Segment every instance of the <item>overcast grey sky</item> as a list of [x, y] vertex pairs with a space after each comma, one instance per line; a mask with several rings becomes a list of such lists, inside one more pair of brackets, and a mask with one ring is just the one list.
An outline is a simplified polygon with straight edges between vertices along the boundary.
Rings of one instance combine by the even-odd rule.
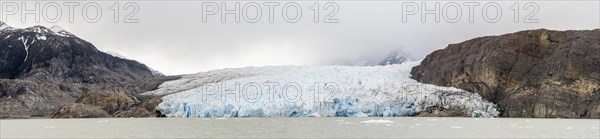
[[[442, 16], [440, 22], [436, 23], [433, 15], [428, 15], [426, 23], [422, 23], [420, 13], [407, 16], [407, 22], [403, 22], [403, 10], [403, 2], [382, 1], [374, 2], [336, 2], [337, 6], [329, 5], [329, 10], [324, 10], [325, 2], [319, 2], [320, 10], [320, 23], [313, 23], [314, 12], [310, 8], [314, 2], [298, 2], [302, 10], [302, 17], [295, 23], [286, 22], [282, 15], [283, 7], [290, 1], [282, 1], [274, 9], [273, 24], [268, 21], [268, 9], [263, 2], [256, 2], [263, 7], [260, 20], [251, 24], [242, 17], [240, 23], [235, 23], [232, 15], [227, 15], [227, 23], [220, 22], [220, 14], [209, 15], [206, 23], [202, 22], [203, 14], [203, 2], [184, 1], [170, 2], [135, 2], [139, 10], [134, 17], [139, 23], [122, 23], [123, 18], [133, 9], [121, 9], [127, 2], [120, 2], [120, 23], [114, 23], [114, 13], [110, 9], [114, 2], [97, 2], [102, 9], [102, 16], [97, 23], [86, 22], [82, 17], [82, 9], [89, 1], [79, 2], [79, 7], [75, 7], [74, 22], [69, 23], [67, 7], [62, 7], [62, 16], [58, 22], [50, 23], [42, 19], [39, 23], [35, 23], [33, 14], [26, 17], [26, 22], [22, 23], [20, 14], [10, 15], [6, 13], [6, 1], [2, 0], [2, 20], [14, 27], [22, 28], [38, 24], [50, 27], [54, 25], [58, 25], [92, 43], [100, 50], [116, 52], [131, 59], [137, 60], [168, 75], [193, 73], [215, 69], [255, 66], [276, 65], [308, 65], [330, 61], [340, 58], [351, 58], [370, 53], [385, 53], [393, 49], [402, 48], [420, 59], [435, 50], [444, 48], [451, 43], [457, 43], [476, 37], [509, 33], [522, 30], [543, 28], [555, 30], [579, 30], [600, 28], [600, 1], [555, 2], [541, 1], [526, 9], [527, 2], [519, 2], [519, 23], [514, 22], [514, 12], [511, 8], [515, 2], [497, 2], [502, 10], [502, 15], [496, 23], [485, 21], [483, 17], [483, 7], [491, 1], [480, 2], [474, 8], [473, 24], [469, 22], [469, 11], [464, 2], [455, 2], [461, 6], [461, 18], [455, 23], [451, 23]], [[323, 23], [323, 18], [331, 12], [334, 7], [340, 8], [332, 19], [338, 19], [339, 23]], [[523, 23], [524, 18], [532, 12], [536, 6], [538, 10], [531, 19], [537, 19], [538, 23]], [[450, 9], [446, 12], [440, 10], [449, 18], [456, 17], [456, 9]], [[246, 12], [249, 18], [256, 16], [256, 10], [252, 8]], [[295, 17], [294, 9], [288, 9], [288, 17]], [[486, 13], [491, 18], [496, 14], [492, 8]], [[435, 6], [435, 1], [426, 2], [425, 6]], [[449, 1], [440, 1], [440, 7], [447, 5]], [[241, 1], [241, 8], [250, 1]], [[235, 2], [226, 2], [227, 6], [233, 6]], [[421, 2], [405, 4], [405, 5], [416, 4], [422, 6]], [[41, 8], [48, 2], [41, 2]], [[65, 2], [56, 2], [62, 6]], [[50, 9], [49, 16], [54, 10]]]

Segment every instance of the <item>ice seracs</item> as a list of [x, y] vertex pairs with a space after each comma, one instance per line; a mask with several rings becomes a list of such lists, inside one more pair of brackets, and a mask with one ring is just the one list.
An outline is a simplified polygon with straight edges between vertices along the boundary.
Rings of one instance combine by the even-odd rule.
[[218, 70], [183, 76], [181, 79], [163, 83], [157, 90], [142, 94], [163, 96], [163, 102], [158, 105], [158, 110], [170, 117], [306, 117], [317, 116], [321, 117], [400, 116], [413, 116], [429, 107], [441, 107], [454, 110], [459, 110], [477, 117], [493, 117], [498, 115], [495, 104], [483, 100], [479, 95], [459, 89], [419, 83], [410, 78], [410, 69], [421, 62], [417, 61], [394, 65], [364, 67], [342, 66], [276, 66]]

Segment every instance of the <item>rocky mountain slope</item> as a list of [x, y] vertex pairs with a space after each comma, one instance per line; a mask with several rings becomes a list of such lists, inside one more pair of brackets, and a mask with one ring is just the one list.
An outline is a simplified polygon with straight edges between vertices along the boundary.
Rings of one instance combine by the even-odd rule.
[[92, 92], [108, 93], [113, 92], [121, 92], [128, 98], [140, 92], [148, 91], [140, 83], [151, 82], [150, 78], [156, 77], [148, 67], [135, 61], [120, 58], [101, 52], [92, 44], [58, 27], [48, 28], [41, 26], [36, 26], [23, 29], [13, 28], [0, 21], [0, 117], [9, 118], [39, 116], [47, 117], [60, 107], [73, 102], [82, 95]]
[[444, 86], [456, 87], [480, 94], [485, 99], [495, 103], [502, 109], [502, 116], [509, 117], [543, 117], [582, 118], [600, 118], [600, 30], [564, 31], [556, 31], [541, 29], [517, 32], [498, 36], [490, 36], [477, 38], [456, 44], [451, 44], [445, 49], [436, 51], [428, 55], [419, 66], [414, 67], [411, 72], [413, 78], [421, 82]]

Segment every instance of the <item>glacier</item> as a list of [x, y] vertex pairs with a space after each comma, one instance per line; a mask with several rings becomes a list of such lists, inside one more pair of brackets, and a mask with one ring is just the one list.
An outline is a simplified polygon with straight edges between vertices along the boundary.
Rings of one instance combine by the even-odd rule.
[[382, 66], [280, 66], [254, 67], [216, 70], [183, 76], [177, 80], [169, 81], [161, 84], [157, 90], [144, 93], [142, 95], [162, 96], [162, 102], [157, 106], [157, 110], [169, 117], [215, 117], [219, 118], [236, 117], [360, 117], [364, 116], [381, 117], [413, 116], [429, 107], [438, 107], [470, 113], [474, 117], [497, 117], [499, 113], [496, 105], [481, 98], [478, 94], [455, 88], [438, 86], [420, 83], [410, 78], [410, 71], [412, 67], [418, 65], [421, 61], [410, 61], [402, 64]]

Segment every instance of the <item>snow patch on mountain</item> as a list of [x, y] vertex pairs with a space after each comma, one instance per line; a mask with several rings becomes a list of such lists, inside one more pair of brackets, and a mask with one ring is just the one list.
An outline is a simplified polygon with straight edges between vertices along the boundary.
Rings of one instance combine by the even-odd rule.
[[[23, 61], [24, 62], [28, 59], [29, 55], [29, 48], [30, 44], [29, 46], [28, 43], [29, 37], [25, 38], [26, 37], [22, 36], [17, 40], [21, 40], [24, 47], [25, 52], [26, 50], [26, 55]], [[35, 41], [34, 39], [33, 41]]]
[[160, 96], [164, 95], [163, 102], [158, 105], [158, 110], [170, 117], [315, 117], [349, 116], [353, 117], [366, 116], [413, 116], [429, 107], [436, 106], [456, 110], [461, 110], [475, 117], [494, 117], [498, 115], [495, 104], [483, 100], [479, 95], [456, 88], [438, 86], [420, 83], [410, 78], [410, 69], [421, 62], [418, 61], [386, 66], [370, 66], [366, 67], [348, 66], [282, 66], [260, 67], [218, 70], [184, 76], [180, 79], [163, 83], [157, 90], [142, 94]]
[[0, 31], [3, 30], [8, 29], [6, 30], [14, 29], [12, 27], [1, 21], [0, 22]]
[[45, 36], [35, 36], [40, 40], [46, 40], [48, 38]]
[[[33, 32], [37, 33], [38, 39], [39, 40], [45, 40], [45, 35], [51, 34], [52, 35], [56, 35], [64, 37], [74, 37], [75, 35], [67, 31], [61, 27], [56, 25], [49, 29], [43, 26], [37, 25], [39, 26], [35, 26], [23, 29], [24, 31], [29, 32]], [[18, 28], [14, 28], [5, 23], [0, 21], [0, 31], [13, 31]]]
[[67, 37], [74, 36], [76, 36], [71, 33], [67, 31], [63, 28], [57, 25], [55, 25], [51, 27], [50, 30], [51, 30], [57, 35]]
[[57, 25], [55, 25], [50, 28], [53, 32], [57, 32], [66, 31], [65, 29]]
[[122, 55], [116, 52], [112, 51], [105, 51], [104, 53], [108, 54], [115, 57], [128, 60], [132, 60], [130, 59], [129, 59]]

